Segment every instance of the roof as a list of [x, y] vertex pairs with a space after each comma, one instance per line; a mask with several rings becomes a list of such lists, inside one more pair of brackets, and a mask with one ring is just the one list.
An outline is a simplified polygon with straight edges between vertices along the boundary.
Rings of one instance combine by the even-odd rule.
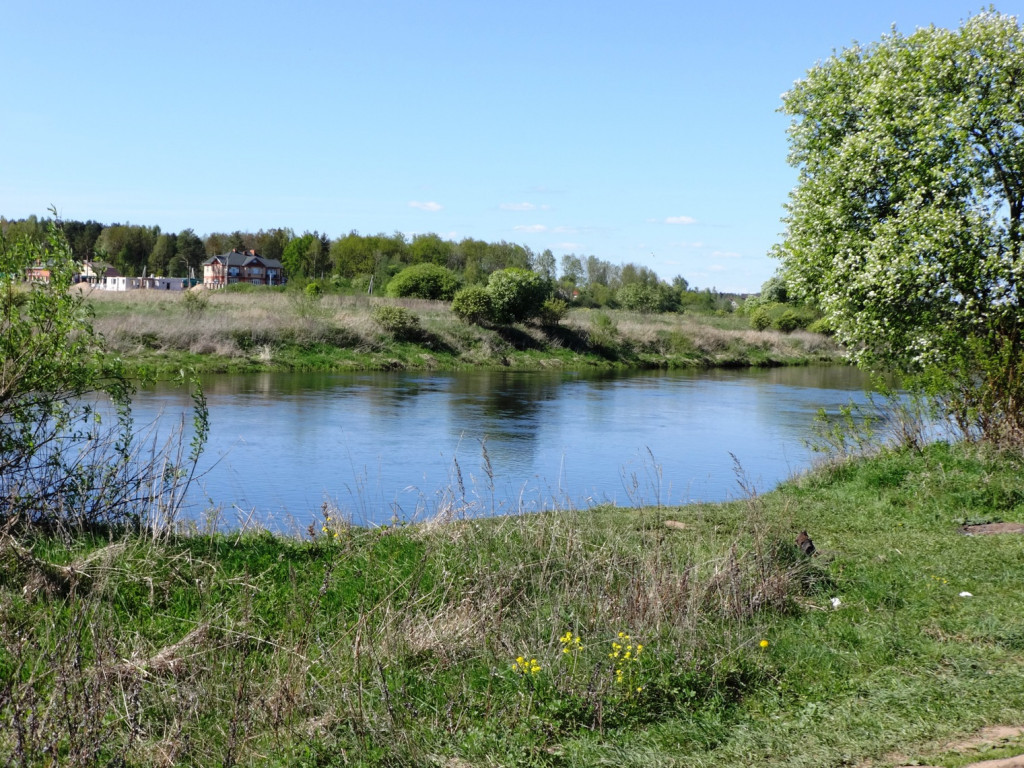
[[234, 250], [227, 253], [211, 257], [202, 263], [204, 266], [219, 263], [229, 266], [250, 266], [257, 263], [265, 267], [270, 268], [282, 269], [283, 265], [279, 260], [264, 258], [253, 250], [245, 251], [240, 251]]
[[109, 263], [100, 261], [94, 261], [92, 262], [86, 261], [82, 263], [81, 274], [88, 277], [114, 277], [121, 276], [120, 272]]

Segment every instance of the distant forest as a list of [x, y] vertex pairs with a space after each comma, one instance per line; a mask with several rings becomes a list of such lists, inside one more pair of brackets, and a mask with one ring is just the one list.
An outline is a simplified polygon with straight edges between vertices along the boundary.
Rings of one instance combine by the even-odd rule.
[[[60, 221], [76, 260], [106, 262], [127, 276], [156, 275], [187, 277], [192, 269], [201, 278], [201, 263], [209, 257], [233, 250], [254, 250], [265, 258], [280, 260], [292, 285], [303, 285], [315, 280], [326, 290], [351, 291], [386, 288], [392, 277], [407, 267], [428, 262], [452, 270], [465, 285], [484, 284], [493, 271], [509, 268], [527, 268], [549, 279], [558, 293], [582, 306], [616, 306], [640, 296], [656, 310], [694, 309], [732, 311], [734, 294], [719, 294], [714, 288], [701, 290], [679, 275], [667, 283], [648, 267], [629, 263], [616, 265], [592, 255], [564, 254], [558, 262], [550, 249], [538, 253], [526, 246], [504, 241], [492, 243], [467, 237], [457, 242], [432, 234], [418, 234], [410, 238], [401, 233], [362, 235], [355, 231], [334, 239], [316, 231], [297, 235], [290, 229], [278, 228], [253, 232], [212, 233], [200, 238], [191, 228], [177, 233], [161, 232], [161, 227], [64, 219]], [[0, 232], [9, 242], [23, 238], [43, 242], [50, 219], [33, 216], [15, 220], [0, 216]]]

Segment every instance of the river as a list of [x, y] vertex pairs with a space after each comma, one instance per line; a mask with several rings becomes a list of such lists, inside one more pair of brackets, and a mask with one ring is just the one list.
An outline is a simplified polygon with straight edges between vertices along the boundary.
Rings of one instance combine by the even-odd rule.
[[[833, 412], [850, 401], [865, 402], [866, 377], [854, 369], [843, 367], [796, 367], [738, 371], [593, 373], [491, 371], [444, 373], [269, 374], [211, 377], [204, 381], [210, 416], [210, 436], [185, 513], [197, 520], [214, 513], [225, 526], [254, 523], [285, 531], [301, 531], [318, 516], [325, 502], [360, 525], [421, 520], [439, 514], [501, 514], [566, 506], [668, 504], [724, 500], [742, 495], [741, 484], [762, 492], [809, 466], [815, 455], [805, 443], [813, 434], [813, 417], [820, 408]], [[159, 386], [138, 392], [133, 405], [137, 423], [174, 420], [190, 406], [188, 395], [179, 388]]]

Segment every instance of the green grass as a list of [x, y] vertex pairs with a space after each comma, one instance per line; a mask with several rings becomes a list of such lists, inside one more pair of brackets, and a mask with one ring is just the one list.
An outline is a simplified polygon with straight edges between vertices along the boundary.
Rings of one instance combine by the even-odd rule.
[[[547, 328], [524, 324], [484, 328], [455, 318], [446, 302], [331, 295], [316, 299], [294, 292], [252, 290], [248, 292], [220, 291], [186, 296], [150, 291], [91, 293], [88, 302], [95, 316], [94, 326], [134, 369], [160, 375], [176, 372], [187, 365], [201, 372], [234, 372], [274, 370], [417, 369], [514, 368], [536, 370], [544, 368], [698, 368], [800, 364], [839, 361], [843, 352], [824, 336], [802, 332], [750, 331], [745, 318], [729, 315], [662, 314], [650, 315], [621, 311], [572, 310], [559, 326]], [[399, 307], [416, 319], [412, 331], [391, 332], [375, 319], [374, 308]]]
[[[1024, 722], [1024, 537], [961, 535], [963, 520], [1024, 521], [1022, 458], [966, 445], [933, 445], [920, 453], [895, 451], [823, 468], [763, 496], [728, 504], [634, 510], [606, 508], [373, 529], [351, 527], [334, 512], [301, 540], [270, 535], [181, 533], [167, 538], [7, 535], [0, 544], [0, 718], [14, 726], [0, 732], [0, 759], [5, 764], [587, 766], [850, 766], [901, 751], [905, 760], [942, 757], [934, 745], [987, 724]], [[820, 553], [805, 559], [792, 540], [806, 528]]]

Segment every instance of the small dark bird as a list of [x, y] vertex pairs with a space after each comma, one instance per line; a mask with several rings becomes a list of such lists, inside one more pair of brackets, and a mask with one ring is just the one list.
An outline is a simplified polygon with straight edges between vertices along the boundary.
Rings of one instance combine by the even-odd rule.
[[801, 550], [805, 556], [809, 557], [815, 554], [816, 550], [814, 545], [806, 530], [803, 530], [797, 536], [795, 542]]

